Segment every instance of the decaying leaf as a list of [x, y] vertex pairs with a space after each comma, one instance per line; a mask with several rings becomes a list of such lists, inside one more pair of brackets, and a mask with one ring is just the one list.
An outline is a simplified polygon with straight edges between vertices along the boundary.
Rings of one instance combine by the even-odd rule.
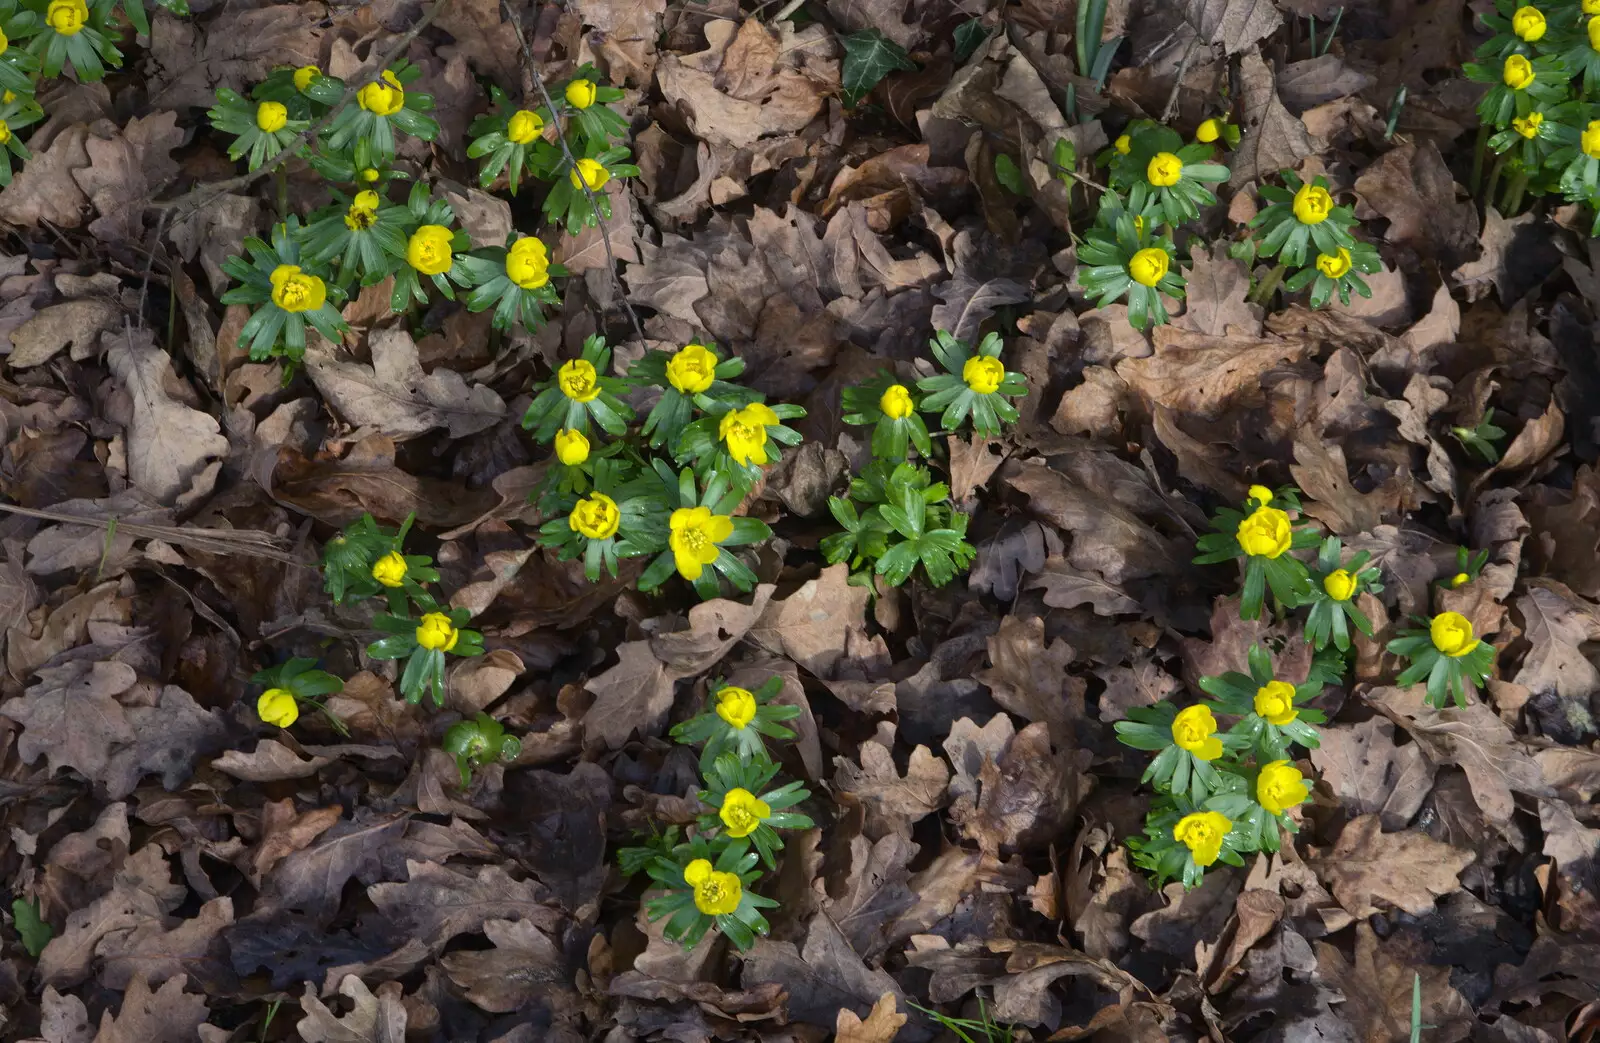
[[1416, 916], [1432, 910], [1436, 898], [1459, 888], [1458, 873], [1473, 861], [1473, 854], [1438, 842], [1417, 831], [1384, 833], [1377, 813], [1354, 818], [1343, 827], [1336, 845], [1327, 854], [1308, 860], [1341, 904], [1352, 916], [1366, 917], [1380, 910], [1375, 899]]
[[162, 503], [171, 504], [195, 493], [205, 494], [215, 481], [219, 465], [212, 461], [228, 453], [230, 445], [213, 416], [172, 399], [164, 383], [172, 377], [170, 358], [156, 347], [151, 332], [143, 330], [130, 330], [124, 333], [107, 333], [103, 340], [110, 368], [127, 389], [133, 401], [133, 414], [128, 433], [128, 474], [132, 482]]
[[470, 386], [460, 374], [443, 366], [424, 374], [412, 336], [403, 329], [377, 330], [367, 339], [372, 356], [371, 366], [336, 358], [333, 348], [324, 341], [306, 351], [306, 369], [327, 401], [353, 426], [368, 427], [399, 442], [440, 426], [448, 429], [450, 438], [462, 438], [490, 428], [504, 418], [506, 407], [499, 395], [482, 384]]

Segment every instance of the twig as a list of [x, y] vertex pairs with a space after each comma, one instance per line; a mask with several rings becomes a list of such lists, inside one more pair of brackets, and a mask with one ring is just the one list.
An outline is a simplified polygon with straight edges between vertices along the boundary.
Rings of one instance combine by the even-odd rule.
[[347, 85], [341, 98], [325, 115], [299, 134], [273, 158], [254, 171], [194, 188], [176, 199], [148, 204], [149, 208], [178, 212], [177, 220], [182, 220], [233, 190], [246, 187], [276, 170], [322, 130], [358, 95], [361, 88], [378, 80], [382, 74], [439, 15], [452, 0], [435, 0], [433, 6], [382, 55], [374, 67]]
[[105, 530], [107, 546], [117, 532], [143, 539], [157, 539], [220, 554], [238, 553], [268, 558], [289, 564], [304, 565], [304, 560], [282, 549], [286, 542], [268, 533], [257, 530], [220, 529], [189, 526], [169, 526], [126, 521], [113, 514], [100, 517], [76, 515], [0, 502], [0, 511], [38, 519]]
[[1161, 121], [1164, 125], [1170, 122], [1176, 110], [1177, 103], [1183, 80], [1193, 56], [1199, 45], [1199, 37], [1197, 33], [1190, 40], [1180, 61], [1174, 84], [1162, 114]]
[[[506, 0], [501, 0], [501, 9], [505, 19], [509, 22], [521, 48], [531, 78], [543, 102], [550, 112], [555, 123], [556, 137], [565, 158], [573, 171], [577, 170], [578, 162], [567, 141], [557, 108], [541, 76], [528, 44], [519, 19]], [[647, 342], [640, 320], [627, 298], [626, 291], [621, 282], [617, 263], [610, 240], [609, 230], [594, 193], [581, 174], [575, 180], [587, 199], [594, 213], [607, 259], [612, 282], [618, 298], [629, 318], [642, 349]]]

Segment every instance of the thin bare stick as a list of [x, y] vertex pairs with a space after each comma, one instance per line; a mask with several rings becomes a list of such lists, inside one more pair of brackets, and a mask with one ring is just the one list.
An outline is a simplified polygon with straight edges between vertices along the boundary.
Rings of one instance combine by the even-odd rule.
[[[550, 112], [555, 123], [557, 141], [571, 169], [576, 170], [577, 160], [567, 141], [557, 108], [541, 76], [518, 18], [506, 0], [501, 0], [502, 13], [511, 26], [521, 48], [529, 74], [543, 102]], [[585, 179], [580, 176], [576, 180], [594, 211], [608, 263], [611, 279], [619, 301], [626, 312], [642, 348], [646, 342], [642, 324], [627, 298], [626, 291], [621, 282], [617, 263], [610, 240], [609, 229], [598, 205], [597, 198]]]
[[358, 95], [361, 88], [379, 79], [381, 75], [439, 15], [452, 0], [436, 0], [432, 7], [384, 53], [374, 67], [347, 85], [341, 98], [326, 114], [297, 136], [275, 156], [256, 170], [220, 181], [198, 186], [176, 199], [148, 204], [151, 209], [179, 211], [175, 221], [184, 220], [193, 212], [204, 208], [228, 192], [246, 187], [276, 170], [329, 124]]
[[1199, 43], [1199, 38], [1197, 34], [1191, 38], [1182, 56], [1174, 84], [1162, 114], [1161, 121], [1164, 125], [1170, 122], [1176, 110], [1178, 98], [1184, 77]]
[[0, 511], [43, 520], [106, 530], [109, 538], [117, 532], [143, 539], [154, 538], [219, 554], [236, 553], [268, 558], [290, 564], [305, 565], [310, 564], [285, 550], [286, 542], [268, 533], [257, 530], [220, 529], [190, 526], [170, 526], [123, 521], [115, 513], [99, 517], [69, 514], [63, 512], [31, 508], [0, 502]]

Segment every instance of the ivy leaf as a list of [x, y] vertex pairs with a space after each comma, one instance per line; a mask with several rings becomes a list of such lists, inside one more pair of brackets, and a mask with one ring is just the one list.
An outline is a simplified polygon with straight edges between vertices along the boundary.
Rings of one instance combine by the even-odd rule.
[[965, 62], [990, 35], [990, 29], [978, 18], [972, 18], [958, 26], [954, 33], [955, 57], [958, 62]]
[[22, 942], [30, 956], [37, 959], [42, 951], [55, 935], [51, 926], [41, 918], [41, 908], [37, 898], [32, 902], [19, 898], [13, 901], [12, 906], [15, 925]]
[[893, 70], [914, 70], [918, 67], [912, 62], [904, 49], [888, 39], [878, 30], [865, 30], [845, 36], [840, 41], [845, 51], [842, 68], [842, 82], [845, 104], [852, 108]]

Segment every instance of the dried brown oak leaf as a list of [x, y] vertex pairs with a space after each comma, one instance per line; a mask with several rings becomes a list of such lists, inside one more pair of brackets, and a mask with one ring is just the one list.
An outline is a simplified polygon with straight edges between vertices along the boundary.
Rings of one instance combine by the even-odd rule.
[[12, 352], [7, 356], [7, 364], [14, 369], [30, 368], [47, 362], [71, 345], [75, 357], [80, 352], [90, 353], [98, 348], [101, 333], [115, 330], [120, 326], [123, 310], [116, 300], [103, 297], [88, 297], [58, 304], [42, 309], [11, 333]]
[[383, 915], [406, 935], [418, 937], [438, 951], [457, 934], [482, 931], [485, 921], [492, 919], [524, 919], [546, 930], [554, 930], [562, 920], [559, 912], [547, 903], [551, 894], [535, 881], [515, 881], [500, 866], [483, 866], [472, 875], [429, 862], [407, 861], [408, 879], [405, 883], [382, 883], [368, 888], [368, 897]]
[[263, 877], [282, 859], [307, 847], [340, 820], [343, 810], [339, 804], [298, 813], [291, 798], [270, 802], [263, 805], [260, 816], [260, 838], [248, 863], [250, 879], [259, 888]]
[[146, 329], [104, 334], [102, 340], [112, 374], [124, 385], [134, 404], [128, 429], [127, 462], [129, 481], [163, 504], [173, 504], [196, 492], [203, 495], [214, 485], [222, 458], [228, 454], [231, 445], [214, 416], [176, 401], [167, 390], [167, 381], [175, 379], [170, 356], [155, 346], [153, 334]]
[[222, 931], [234, 922], [232, 898], [224, 896], [205, 902], [193, 917], [147, 920], [128, 931], [109, 934], [96, 946], [96, 955], [102, 965], [98, 980], [105, 986], [116, 989], [127, 988], [136, 977], [156, 984], [192, 973], [209, 992], [212, 988], [235, 987]]
[[866, 836], [875, 839], [894, 833], [910, 836], [910, 826], [945, 804], [950, 772], [946, 763], [924, 746], [918, 746], [911, 752], [906, 772], [903, 776], [898, 772], [891, 750], [880, 742], [870, 740], [862, 743], [857, 753], [859, 766], [844, 756], [836, 757], [834, 784], [838, 791], [862, 803], [867, 809]]
[[899, 1013], [896, 1008], [896, 998], [892, 992], [885, 992], [874, 1005], [865, 1020], [848, 1008], [843, 1008], [839, 1011], [835, 1027], [834, 1043], [891, 1043], [907, 1020], [907, 1015]]
[[1237, 188], [1252, 180], [1274, 174], [1282, 169], [1296, 167], [1300, 160], [1314, 151], [1313, 142], [1303, 121], [1289, 112], [1280, 99], [1272, 70], [1256, 50], [1241, 57], [1240, 68], [1242, 117], [1241, 122], [1241, 139], [1233, 157], [1230, 185]]
[[892, 977], [883, 969], [869, 969], [827, 914], [818, 913], [810, 922], [803, 948], [797, 949], [794, 943], [760, 938], [745, 956], [742, 981], [745, 987], [772, 982], [781, 984], [789, 992], [788, 1015], [792, 1019], [829, 1028], [836, 1023], [839, 1010], [847, 1008], [859, 1013], [869, 1012], [884, 993], [893, 993], [900, 1004], [906, 1000]]
[[1236, 54], [1275, 31], [1283, 19], [1273, 5], [1262, 0], [1184, 0], [1183, 17], [1206, 44], [1222, 46], [1226, 56]]
[[1432, 140], [1425, 137], [1420, 145], [1404, 141], [1381, 155], [1357, 179], [1354, 187], [1363, 204], [1357, 208], [1357, 217], [1383, 216], [1390, 222], [1385, 238], [1392, 243], [1404, 245], [1452, 270], [1478, 254], [1479, 225], [1476, 208], [1469, 199], [1458, 199], [1455, 179]]
[[483, 922], [483, 932], [495, 946], [493, 950], [452, 952], [440, 961], [446, 972], [476, 1006], [494, 1013], [510, 1013], [518, 1010], [531, 1000], [571, 989], [571, 977], [559, 947], [533, 923], [526, 920], [491, 919]]
[[1052, 742], [1063, 744], [1075, 741], [1077, 724], [1086, 716], [1085, 704], [1086, 680], [1068, 673], [1075, 654], [1065, 640], [1047, 642], [1042, 618], [1004, 617], [998, 632], [987, 639], [990, 667], [975, 674], [976, 680], [988, 687], [997, 704], [1030, 722], [1046, 722]]
[[402, 985], [393, 981], [383, 982], [375, 995], [357, 975], [349, 974], [339, 983], [339, 992], [351, 1002], [352, 1009], [341, 1017], [318, 999], [316, 985], [307, 982], [300, 1002], [305, 1015], [295, 1026], [305, 1043], [405, 1043], [408, 1014], [402, 999]]
[[207, 1021], [208, 1010], [204, 996], [184, 992], [186, 978], [181, 975], [169, 979], [152, 993], [143, 978], [135, 978], [124, 993], [122, 1004], [114, 1017], [110, 1010], [104, 1010], [93, 1043], [178, 1043], [197, 1039], [200, 1027]]
[[1374, 530], [1386, 520], [1399, 520], [1409, 497], [1409, 479], [1395, 475], [1370, 492], [1362, 493], [1351, 484], [1343, 449], [1336, 443], [1302, 434], [1294, 443], [1296, 463], [1289, 465], [1292, 476], [1310, 502], [1305, 505], [1305, 513], [1322, 522], [1334, 534], [1347, 537]]
[[23, 727], [17, 749], [22, 762], [31, 764], [43, 755], [52, 774], [66, 766], [91, 779], [101, 777], [107, 769], [113, 748], [134, 742], [136, 736], [126, 711], [114, 696], [130, 689], [137, 680], [136, 670], [120, 662], [87, 663], [78, 659], [57, 667], [39, 668], [39, 682], [14, 699], [0, 705], [0, 713]]
[[187, 888], [171, 881], [171, 870], [163, 851], [158, 845], [148, 844], [129, 858], [115, 876], [111, 890], [88, 905], [69, 914], [63, 932], [50, 940], [40, 955], [38, 969], [40, 980], [47, 984], [64, 987], [80, 984], [89, 977], [97, 948], [109, 937], [117, 937], [151, 924], [159, 926], [187, 895]]
[[381, 878], [386, 850], [398, 843], [408, 823], [404, 815], [380, 815], [366, 808], [358, 808], [354, 819], [337, 823], [311, 846], [286, 856], [266, 876], [262, 899], [269, 907], [304, 911], [315, 919], [326, 920], [337, 911], [345, 884], [353, 875], [365, 883]]
[[154, 109], [203, 109], [214, 103], [216, 87], [225, 86], [244, 93], [278, 67], [317, 64], [322, 55], [321, 43], [328, 23], [326, 6], [317, 0], [304, 0], [298, 3], [224, 7], [203, 28], [192, 18], [178, 18], [163, 10], [154, 11], [150, 55], [155, 71], [149, 86], [149, 105]]
[[[92, 134], [83, 141], [90, 165], [72, 171], [72, 176], [101, 215], [89, 224], [89, 231], [102, 241], [119, 243], [137, 240], [143, 231], [143, 215], [152, 196], [177, 175], [180, 166], [167, 154], [181, 144], [185, 133], [176, 127], [177, 112], [169, 110], [130, 120], [125, 127], [103, 137]], [[103, 124], [96, 123], [92, 129], [99, 131]]]
[[1313, 355], [1316, 345], [1303, 336], [1280, 337], [1209, 336], [1164, 325], [1154, 329], [1155, 353], [1147, 358], [1119, 360], [1115, 371], [1131, 388], [1151, 402], [1184, 414], [1192, 414], [1207, 420], [1216, 420], [1242, 405], [1262, 402], [1262, 375], [1286, 363], [1301, 361]]
[[1224, 337], [1233, 334], [1255, 337], [1261, 334], [1263, 310], [1260, 305], [1249, 303], [1245, 299], [1250, 287], [1250, 273], [1241, 262], [1228, 256], [1220, 248], [1214, 252], [1198, 246], [1191, 250], [1190, 268], [1186, 275], [1185, 312], [1173, 320], [1174, 326], [1212, 337]]
[[462, 482], [415, 476], [395, 465], [396, 448], [392, 439], [373, 433], [351, 447], [343, 459], [310, 458], [296, 450], [282, 445], [266, 451], [254, 462], [254, 474], [277, 501], [332, 525], [342, 528], [368, 511], [385, 524], [398, 524], [414, 511], [419, 524], [431, 528], [447, 529], [480, 518], [494, 506], [497, 496], [488, 490], [468, 487]]
[[968, 717], [954, 723], [944, 745], [958, 776], [950, 784], [950, 819], [985, 852], [997, 856], [1002, 849], [1027, 848], [1065, 827], [1093, 783], [1085, 773], [1093, 754], [1089, 750], [1053, 746], [1046, 724], [1034, 723], [1016, 733], [1008, 715], [998, 714], [980, 731]]
[[73, 179], [72, 173], [88, 165], [90, 161], [85, 145], [89, 129], [83, 125], [74, 125], [58, 135], [46, 150], [38, 151], [24, 164], [4, 191], [0, 191], [0, 221], [23, 227], [39, 227], [47, 223], [62, 228], [76, 228], [83, 222], [90, 200]]
[[1417, 916], [1433, 911], [1435, 898], [1459, 889], [1459, 873], [1475, 859], [1473, 854], [1436, 841], [1418, 831], [1382, 833], [1380, 817], [1375, 814], [1355, 818], [1345, 825], [1335, 846], [1325, 854], [1306, 860], [1326, 883], [1342, 907], [1358, 919], [1380, 911], [1379, 901]]
[[1600, 639], [1600, 611], [1564, 586], [1551, 580], [1529, 579], [1526, 593], [1516, 599], [1515, 607], [1521, 617], [1524, 636], [1530, 644], [1512, 681], [1527, 688], [1532, 696], [1552, 697], [1561, 704], [1569, 704], [1572, 711], [1586, 715], [1592, 698], [1600, 688], [1600, 672], [1581, 649], [1583, 645]]
[[1355, 725], [1331, 725], [1321, 730], [1321, 745], [1309, 754], [1320, 775], [1351, 816], [1377, 814], [1382, 826], [1391, 831], [1403, 830], [1422, 805], [1432, 786], [1435, 768], [1418, 744], [1395, 745], [1393, 722], [1379, 715]]
[[785, 53], [780, 40], [757, 19], [751, 17], [738, 27], [727, 21], [712, 21], [703, 28], [712, 50], [693, 55], [664, 54], [656, 66], [657, 83], [667, 102], [685, 112], [691, 132], [710, 143], [744, 148], [766, 135], [795, 133], [804, 128], [822, 110], [824, 95], [838, 86], [837, 73], [831, 82], [825, 73], [820, 76], [810, 61], [804, 69], [795, 67], [805, 50], [798, 48]]
[[594, 47], [613, 83], [639, 86], [649, 84], [656, 64], [656, 42], [660, 35], [661, 20], [667, 9], [666, 0], [575, 0], [573, 7], [583, 24], [592, 27], [593, 32], [585, 36], [588, 46]]
[[352, 426], [373, 429], [400, 442], [436, 428], [446, 428], [451, 439], [463, 438], [495, 426], [506, 414], [505, 402], [490, 388], [481, 384], [469, 386], [463, 375], [441, 365], [431, 373], [424, 373], [415, 342], [405, 329], [375, 330], [370, 336], [371, 365], [341, 358], [324, 340], [308, 348], [305, 358], [306, 370], [328, 404]]
[[1335, 1008], [1339, 1017], [1350, 1025], [1355, 1037], [1369, 1043], [1404, 1043], [1415, 1038], [1410, 1030], [1416, 1013], [1412, 1001], [1420, 978], [1422, 1002], [1420, 1013], [1426, 1039], [1440, 1043], [1458, 1043], [1471, 1034], [1475, 1020], [1473, 1008], [1450, 984], [1451, 968], [1404, 957], [1399, 943], [1381, 944], [1369, 924], [1357, 924], [1354, 963], [1347, 962], [1337, 946], [1321, 941], [1314, 943], [1319, 976], [1342, 993], [1345, 1001]]

